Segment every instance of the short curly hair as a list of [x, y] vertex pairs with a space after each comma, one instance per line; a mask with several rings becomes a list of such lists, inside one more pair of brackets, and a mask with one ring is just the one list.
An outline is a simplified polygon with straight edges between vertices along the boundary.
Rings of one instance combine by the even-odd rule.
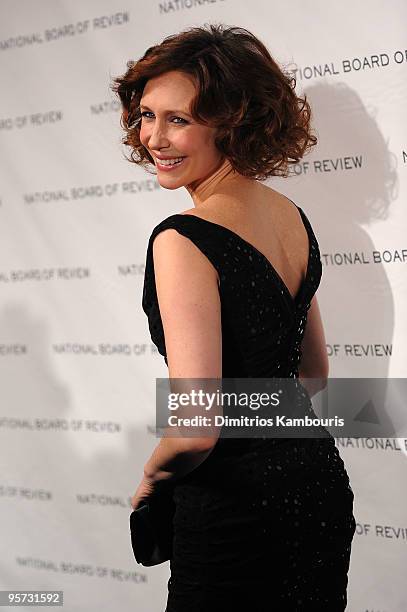
[[193, 27], [167, 37], [159, 44], [150, 47], [138, 61], [128, 61], [126, 73], [113, 79], [111, 88], [120, 98], [122, 109], [120, 124], [126, 133], [121, 142], [131, 148], [130, 161], [146, 168], [155, 161], [140, 141], [140, 125], [141, 121], [140, 102], [144, 87], [149, 79], [170, 71], [177, 70], [192, 76], [197, 86], [197, 94], [189, 111], [197, 122], [217, 128], [215, 145], [223, 156], [228, 158], [233, 168], [243, 176], [265, 181], [270, 176], [289, 176], [289, 164], [296, 164], [318, 142], [310, 127], [311, 109], [305, 94], [303, 99], [295, 94], [296, 79], [278, 66], [263, 43], [247, 29], [222, 25], [206, 24], [202, 27]]

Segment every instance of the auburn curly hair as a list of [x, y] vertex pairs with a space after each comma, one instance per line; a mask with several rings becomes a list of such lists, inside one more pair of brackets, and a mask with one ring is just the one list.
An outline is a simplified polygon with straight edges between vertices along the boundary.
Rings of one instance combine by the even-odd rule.
[[167, 37], [159, 44], [149, 47], [139, 61], [128, 61], [125, 75], [114, 78], [111, 88], [120, 98], [122, 109], [120, 124], [125, 132], [122, 143], [132, 148], [129, 161], [147, 168], [155, 162], [140, 140], [141, 115], [139, 106], [144, 87], [149, 79], [173, 70], [177, 70], [193, 76], [198, 89], [190, 113], [197, 122], [217, 128], [215, 146], [230, 162], [233, 168], [243, 176], [263, 180], [271, 176], [288, 176], [290, 164], [296, 164], [317, 141], [310, 128], [311, 110], [305, 94], [302, 99], [295, 94], [296, 79], [278, 66], [263, 43], [247, 29], [222, 25], [207, 24], [202, 27], [193, 27]]

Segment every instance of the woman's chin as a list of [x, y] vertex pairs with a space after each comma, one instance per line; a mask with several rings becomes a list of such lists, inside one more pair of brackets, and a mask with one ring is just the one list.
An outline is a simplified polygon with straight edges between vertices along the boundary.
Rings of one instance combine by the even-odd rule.
[[170, 190], [174, 190], [184, 186], [184, 181], [171, 179], [157, 175], [158, 180], [160, 187]]

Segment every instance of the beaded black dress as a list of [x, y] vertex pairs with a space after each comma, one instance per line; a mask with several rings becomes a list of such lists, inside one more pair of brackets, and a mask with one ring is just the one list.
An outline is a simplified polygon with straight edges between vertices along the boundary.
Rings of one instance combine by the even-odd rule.
[[[319, 438], [246, 439], [219, 439], [210, 455], [200, 466], [176, 482], [173, 494], [176, 509], [173, 522], [174, 534], [166, 612], [285, 612], [310, 611], [338, 612], [346, 609], [348, 577], [352, 541], [356, 525], [353, 513], [353, 493], [345, 467], [332, 436], [323, 427]], [[311, 300], [319, 285], [322, 273], [319, 246], [309, 220], [302, 209], [297, 207], [308, 234], [309, 254], [306, 276], [297, 295], [293, 298], [284, 282], [267, 258], [252, 245], [228, 228], [193, 215], [173, 214], [158, 224], [153, 230], [148, 243], [142, 305], [147, 317], [152, 340], [167, 364], [165, 341], [156, 293], [152, 247], [155, 235], [171, 227], [190, 239], [212, 263], [219, 275], [222, 325], [222, 377], [270, 378], [275, 377], [298, 378], [301, 344]], [[308, 412], [316, 417], [308, 395]]]

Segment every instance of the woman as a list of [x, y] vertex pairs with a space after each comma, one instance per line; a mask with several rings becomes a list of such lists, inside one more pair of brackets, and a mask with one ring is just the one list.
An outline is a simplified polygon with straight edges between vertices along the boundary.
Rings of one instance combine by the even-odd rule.
[[[298, 162], [317, 139], [310, 133], [310, 105], [294, 93], [295, 81], [279, 68], [263, 44], [246, 29], [212, 25], [188, 29], [149, 49], [139, 61], [130, 63], [124, 76], [116, 78], [113, 88], [121, 98], [125, 144], [131, 147], [131, 161], [144, 167], [154, 166], [160, 185], [169, 190], [186, 187], [194, 206], [178, 214], [170, 215], [154, 228], [148, 245], [143, 300], [152, 338], [168, 366], [170, 378], [195, 379], [299, 377], [315, 379], [314, 388], [308, 387], [306, 411], [314, 415], [309, 396], [323, 388], [329, 370], [323, 328], [315, 294], [323, 274], [317, 240], [305, 212], [282, 194], [260, 182], [271, 176], [287, 176], [289, 164]], [[351, 544], [355, 529], [352, 488], [332, 436], [324, 429], [319, 437], [230, 439], [216, 437], [162, 438], [144, 467], [144, 476], [131, 501], [134, 509], [162, 483], [173, 483], [175, 505], [173, 551], [166, 612], [302, 610], [332, 612], [345, 610]]]

